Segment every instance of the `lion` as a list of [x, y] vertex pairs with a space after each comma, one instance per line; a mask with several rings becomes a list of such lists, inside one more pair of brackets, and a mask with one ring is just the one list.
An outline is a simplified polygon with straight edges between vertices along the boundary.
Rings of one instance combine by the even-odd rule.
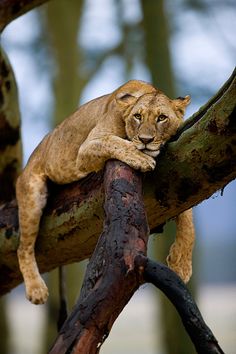
[[[93, 100], [81, 106], [76, 112], [66, 119], [44, 138], [32, 154], [25, 168], [17, 180], [16, 187], [16, 192], [19, 210], [20, 240], [17, 252], [19, 262], [19, 266], [23, 276], [26, 290], [26, 296], [33, 304], [42, 304], [46, 302], [48, 295], [48, 288], [39, 273], [36, 261], [34, 248], [39, 228], [40, 219], [47, 200], [47, 183], [49, 179], [58, 184], [64, 184], [79, 180], [90, 173], [100, 171], [108, 159], [119, 159], [134, 169], [144, 172], [155, 170], [156, 159], [162, 146], [175, 134], [182, 121], [185, 110], [190, 101], [189, 96], [172, 100], [159, 90], [150, 84], [142, 81], [133, 80], [126, 83], [113, 92]], [[185, 282], [189, 280], [192, 270], [192, 265], [191, 261], [194, 236], [194, 229], [190, 210], [182, 213], [177, 219], [177, 235], [167, 260], [169, 266], [178, 273]]]

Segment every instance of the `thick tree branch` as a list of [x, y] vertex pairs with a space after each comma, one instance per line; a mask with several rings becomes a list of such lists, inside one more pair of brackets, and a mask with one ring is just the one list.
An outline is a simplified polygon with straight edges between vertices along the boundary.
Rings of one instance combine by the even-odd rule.
[[7, 57], [0, 45], [0, 204], [12, 200], [15, 196], [15, 185], [16, 179], [21, 169], [22, 158], [22, 154], [20, 134], [20, 117], [17, 88], [15, 78], [11, 66]]
[[186, 286], [178, 276], [168, 267], [162, 264], [146, 259], [146, 262], [144, 266], [144, 280], [151, 283], [161, 290], [165, 294], [175, 307], [181, 317], [183, 324], [193, 343], [196, 349], [197, 353], [204, 354], [223, 354], [222, 350], [219, 346], [217, 341], [211, 331], [205, 323], [198, 308]]
[[44, 3], [49, 0], [1, 0], [0, 3], [0, 32], [2, 32], [5, 27], [12, 21], [18, 17], [22, 15], [36, 7]]
[[118, 161], [109, 161], [106, 165], [104, 178], [105, 194], [105, 216], [104, 228], [88, 266], [79, 300], [61, 329], [50, 354], [64, 354], [73, 352], [79, 354], [87, 353], [94, 354], [99, 353], [101, 345], [108, 335], [115, 320], [141, 283], [146, 281], [152, 283], [163, 291], [176, 307], [191, 338], [199, 354], [224, 354], [209, 328], [205, 324], [198, 309], [185, 285], [175, 273], [166, 266], [151, 261], [146, 258], [148, 235], [148, 227], [142, 194], [141, 174], [133, 170], [126, 165]]
[[[213, 101], [202, 109], [190, 119], [191, 125], [181, 132], [176, 140], [169, 143], [158, 159], [157, 167], [154, 172], [145, 175], [144, 186], [144, 201], [150, 229], [154, 230], [169, 219], [209, 197], [236, 177], [236, 120], [235, 113], [236, 79], [235, 71], [224, 87]], [[50, 197], [42, 219], [41, 227], [36, 249], [38, 262], [41, 272], [47, 272], [60, 265], [70, 263], [84, 259], [90, 256], [96, 244], [98, 236], [101, 233], [104, 215], [102, 206], [104, 198], [102, 182], [103, 178], [103, 172], [99, 172], [71, 185], [62, 186], [50, 185]], [[1, 207], [0, 215], [0, 294], [6, 293], [22, 281], [16, 258], [16, 250], [18, 243], [18, 222], [16, 205], [14, 202]]]
[[104, 230], [98, 242], [95, 250], [89, 262], [79, 300], [71, 315], [65, 323], [60, 331], [60, 335], [53, 348], [50, 353], [67, 353], [67, 350], [75, 346], [74, 353], [98, 353], [100, 345], [104, 340], [108, 334], [115, 320], [135, 291], [139, 286], [139, 272], [134, 270], [134, 260], [137, 255], [146, 254], [146, 250], [148, 237], [148, 228], [142, 195], [142, 191], [141, 174], [134, 171], [129, 167], [121, 162], [117, 161], [108, 161], [106, 165], [106, 170], [104, 178], [105, 194], [105, 202], [104, 206], [105, 212]]
[[221, 99], [229, 89], [229, 88], [232, 84], [235, 85], [235, 80], [236, 70], [235, 68], [231, 75], [228, 79], [219, 90], [216, 94], [212, 96], [206, 104], [205, 104], [195, 113], [187, 120], [184, 123], [180, 128], [178, 132], [175, 136], [173, 140], [177, 140], [180, 135], [186, 130], [191, 127], [199, 121], [215, 103]]

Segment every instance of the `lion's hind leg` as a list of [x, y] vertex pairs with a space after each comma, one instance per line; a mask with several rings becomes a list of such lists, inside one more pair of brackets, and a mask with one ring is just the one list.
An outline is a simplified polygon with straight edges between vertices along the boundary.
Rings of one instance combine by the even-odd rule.
[[24, 279], [26, 290], [26, 296], [33, 304], [41, 304], [46, 302], [48, 295], [48, 290], [44, 282], [39, 273], [35, 257], [35, 252], [34, 248], [39, 228], [40, 219], [42, 214], [42, 211], [46, 203], [47, 193], [47, 188], [45, 176], [29, 173], [25, 170], [20, 176], [17, 181], [16, 189], [19, 211], [20, 235], [20, 243], [17, 252], [20, 269]]
[[194, 224], [193, 225], [192, 209], [189, 209], [178, 215], [176, 219], [176, 229], [177, 227], [176, 240], [172, 245], [170, 249], [169, 254], [167, 258], [167, 262], [168, 266], [178, 274], [185, 283], [188, 282], [192, 274], [192, 255], [195, 237]]

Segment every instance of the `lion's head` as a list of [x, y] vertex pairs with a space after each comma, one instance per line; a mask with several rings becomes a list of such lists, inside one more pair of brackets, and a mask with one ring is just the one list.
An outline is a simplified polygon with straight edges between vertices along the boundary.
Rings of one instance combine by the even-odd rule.
[[[139, 150], [155, 158], [159, 153], [161, 146], [175, 134], [182, 121], [186, 106], [190, 103], [190, 97], [179, 98], [172, 100], [151, 85], [138, 81], [132, 81], [131, 89], [127, 90], [127, 87], [124, 85], [116, 97], [124, 109], [123, 116], [127, 138], [132, 141]], [[133, 84], [138, 82], [138, 86]]]

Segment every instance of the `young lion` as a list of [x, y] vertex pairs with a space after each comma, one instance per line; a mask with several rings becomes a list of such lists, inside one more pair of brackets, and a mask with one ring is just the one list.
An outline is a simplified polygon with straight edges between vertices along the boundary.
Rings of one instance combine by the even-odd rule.
[[[39, 273], [35, 258], [34, 248], [42, 212], [47, 200], [47, 179], [59, 184], [65, 184], [81, 179], [91, 172], [101, 170], [108, 159], [117, 159], [123, 161], [133, 168], [146, 172], [154, 169], [156, 165], [155, 157], [159, 154], [160, 148], [176, 131], [180, 124], [186, 107], [190, 101], [190, 97], [171, 100], [160, 91], [149, 84], [141, 81], [132, 80], [128, 82], [112, 93], [93, 100], [82, 106], [71, 116], [62, 122], [56, 129], [46, 136], [34, 151], [21, 175], [18, 179], [16, 188], [19, 211], [20, 233], [20, 241], [18, 252], [19, 265], [25, 282], [27, 298], [34, 304], [46, 303], [49, 291]], [[170, 267], [178, 273], [184, 281], [188, 281], [191, 275], [191, 262], [194, 233], [191, 211], [186, 211], [177, 218], [177, 236], [167, 260]]]

